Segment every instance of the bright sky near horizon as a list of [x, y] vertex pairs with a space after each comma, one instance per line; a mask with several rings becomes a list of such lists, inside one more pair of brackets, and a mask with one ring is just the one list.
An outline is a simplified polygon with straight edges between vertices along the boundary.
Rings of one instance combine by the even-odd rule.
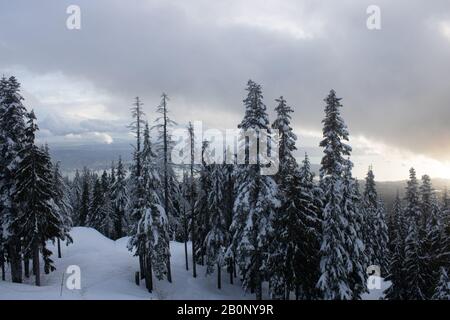
[[[274, 99], [282, 94], [294, 109], [293, 125], [298, 136], [299, 157], [307, 151], [315, 163], [320, 162], [321, 150], [317, 147], [320, 140], [324, 104], [323, 99], [332, 87], [343, 100], [343, 115], [349, 128], [356, 176], [363, 177], [369, 165], [373, 165], [378, 180], [398, 180], [407, 178], [409, 168], [413, 166], [421, 174], [450, 179], [450, 46], [450, 3], [446, 0], [427, 2], [418, 0], [376, 1], [381, 11], [381, 30], [370, 30], [366, 28], [367, 8], [374, 1], [348, 0], [337, 1], [289, 0], [282, 1], [134, 0], [124, 2], [119, 0], [39, 1], [0, 1], [0, 73], [16, 76], [22, 85], [27, 107], [35, 109], [41, 130], [40, 139], [54, 146], [98, 143], [109, 144], [130, 139], [126, 126], [129, 121], [129, 108], [135, 96], [140, 95], [149, 118], [154, 119], [154, 111], [162, 91], [169, 93], [173, 118], [180, 124], [201, 119], [209, 128], [235, 128], [244, 114], [242, 103], [246, 81], [250, 78], [263, 85], [265, 101], [273, 121]], [[67, 6], [77, 4], [81, 10], [81, 30], [67, 30]]]

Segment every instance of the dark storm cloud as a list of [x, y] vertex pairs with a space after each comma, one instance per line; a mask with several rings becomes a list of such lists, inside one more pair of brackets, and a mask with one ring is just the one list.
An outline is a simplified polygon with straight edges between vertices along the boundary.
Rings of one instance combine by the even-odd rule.
[[[450, 21], [450, 3], [444, 0], [426, 1], [295, 1], [136, 1], [0, 1], [0, 68], [23, 67], [36, 74], [61, 72], [68, 78], [88, 81], [110, 95], [109, 111], [125, 116], [134, 96], [141, 95], [150, 115], [163, 90], [170, 94], [173, 115], [178, 121], [203, 120], [212, 126], [234, 126], [242, 115], [242, 101], [246, 79], [251, 78], [263, 85], [266, 103], [272, 110], [276, 96], [284, 95], [296, 111], [294, 119], [296, 127], [319, 131], [323, 108], [323, 99], [330, 88], [335, 88], [344, 99], [344, 115], [352, 133], [443, 160], [450, 158], [450, 149], [441, 147], [450, 140], [450, 89], [450, 38], [446, 38], [439, 26], [441, 22]], [[79, 4], [82, 15], [82, 31], [70, 31], [65, 28], [66, 9], [69, 4]], [[382, 31], [369, 31], [366, 27], [366, 9], [371, 3], [380, 6], [382, 15]], [[102, 131], [103, 125], [89, 122], [89, 130]]]

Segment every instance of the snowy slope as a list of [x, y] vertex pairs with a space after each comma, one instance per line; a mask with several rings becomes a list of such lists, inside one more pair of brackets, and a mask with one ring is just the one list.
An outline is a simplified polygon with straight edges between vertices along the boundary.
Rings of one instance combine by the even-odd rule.
[[[49, 275], [43, 275], [42, 287], [36, 287], [32, 285], [32, 278], [26, 280], [26, 284], [13, 284], [8, 281], [0, 281], [0, 300], [9, 299], [253, 299], [253, 295], [244, 293], [239, 284], [232, 285], [228, 284], [228, 274], [223, 273], [223, 287], [221, 291], [216, 288], [216, 275], [205, 277], [205, 268], [197, 266], [198, 275], [195, 280], [192, 276], [192, 270], [185, 271], [184, 244], [171, 242], [173, 283], [171, 284], [166, 281], [155, 281], [155, 289], [153, 294], [148, 293], [142, 281], [140, 288], [134, 284], [134, 274], [138, 269], [138, 260], [126, 249], [127, 238], [112, 241], [93, 229], [77, 227], [70, 232], [75, 242], [68, 247], [62, 246], [63, 259], [54, 258], [57, 270]], [[81, 290], [69, 290], [64, 285], [61, 296], [61, 284], [64, 271], [71, 265], [78, 265], [81, 270]], [[374, 291], [364, 298], [368, 299], [378, 299], [382, 291]], [[57, 252], [52, 246], [51, 251]]]
[[[170, 284], [166, 281], [156, 281], [154, 294], [149, 294], [142, 281], [140, 288], [134, 284], [134, 274], [138, 269], [138, 261], [126, 248], [128, 238], [113, 241], [105, 237], [94, 229], [77, 227], [72, 229], [71, 234], [75, 242], [66, 248], [65, 244], [62, 249], [63, 259], [54, 258], [57, 270], [49, 275], [43, 275], [42, 287], [36, 287], [32, 285], [33, 278], [27, 279], [25, 284], [13, 284], [8, 281], [0, 281], [0, 299], [233, 299], [252, 298], [251, 294], [245, 295], [238, 284], [233, 286], [226, 283], [226, 273], [223, 279], [223, 289], [219, 291], [215, 288], [216, 276], [205, 278], [204, 268], [198, 266], [198, 277], [194, 280], [190, 271], [185, 271], [184, 260], [184, 245], [179, 243], [171, 243], [173, 284]], [[63, 274], [69, 265], [78, 265], [81, 270], [81, 290], [68, 290], [65, 285], [61, 297], [61, 284]], [[52, 247], [51, 250], [56, 253], [56, 249]]]

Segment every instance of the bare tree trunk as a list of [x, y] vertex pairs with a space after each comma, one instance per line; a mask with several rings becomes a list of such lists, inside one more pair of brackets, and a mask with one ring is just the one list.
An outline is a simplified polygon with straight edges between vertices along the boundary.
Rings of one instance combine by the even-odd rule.
[[24, 273], [26, 278], [29, 278], [30, 276], [30, 262], [28, 254], [24, 256], [24, 262], [23, 260], [24, 266]]
[[57, 240], [58, 254], [58, 258], [62, 258], [61, 247], [61, 243], [59, 237]]
[[35, 276], [35, 282], [36, 286], [40, 286], [41, 284], [40, 273], [40, 269], [39, 250], [39, 246], [36, 242], [33, 247], [33, 272]]
[[185, 239], [184, 243], [185, 255], [185, 264], [186, 270], [189, 270], [188, 257], [188, 248], [187, 244], [188, 240], [188, 236], [187, 223], [185, 218]]
[[191, 195], [191, 231], [192, 253], [193, 276], [195, 279], [197, 276], [196, 266], [195, 249], [195, 243], [196, 239], [195, 234], [195, 208], [194, 190], [195, 192], [194, 183], [194, 130], [190, 122], [189, 124], [190, 144], [190, 153], [191, 157], [190, 170]]
[[218, 289], [221, 289], [221, 267], [219, 263], [217, 263], [217, 283]]
[[233, 274], [234, 270], [232, 269], [234, 269], [233, 264], [233, 258], [230, 258], [229, 263], [228, 271], [229, 271], [230, 280], [230, 284], [233, 285], [234, 281], [234, 277]]
[[11, 278], [13, 283], [22, 283], [22, 266], [19, 239], [16, 238], [18, 237], [14, 237], [11, 241], [8, 247], [9, 258], [10, 262], [11, 270]]
[[[163, 122], [164, 120], [163, 127], [163, 137], [164, 159], [164, 208], [167, 216], [169, 217], [169, 209], [168, 211], [169, 203], [169, 197], [168, 174], [168, 147], [167, 134], [168, 136], [167, 129], [167, 107], [166, 102], [167, 96], [163, 93], [163, 103], [164, 115]], [[167, 279], [170, 284], [172, 281], [171, 269], [170, 256], [170, 241], [168, 245], [169, 249], [169, 254], [167, 258]]]
[[144, 257], [142, 253], [140, 253], [139, 256], [140, 275], [141, 280], [145, 278], [145, 272], [144, 261]]
[[145, 281], [146, 287], [149, 292], [152, 293], [153, 289], [153, 285], [152, 270], [151, 258], [150, 254], [147, 254], [146, 257], [146, 266]]
[[2, 281], [5, 281], [6, 280], [5, 267], [5, 263], [4, 254], [3, 252], [1, 253], [0, 254], [1, 269], [2, 275]]

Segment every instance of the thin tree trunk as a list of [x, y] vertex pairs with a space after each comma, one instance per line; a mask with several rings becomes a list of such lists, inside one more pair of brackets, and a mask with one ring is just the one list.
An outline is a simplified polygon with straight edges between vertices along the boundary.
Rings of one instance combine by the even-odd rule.
[[145, 281], [146, 287], [151, 294], [153, 290], [153, 286], [152, 269], [151, 258], [149, 254], [147, 254], [146, 264], [146, 268]]
[[230, 283], [232, 286], [234, 282], [233, 269], [234, 269], [233, 264], [233, 258], [230, 258], [229, 265], [229, 273], [230, 279]]
[[290, 300], [290, 292], [286, 284], [285, 285], [285, 300]]
[[8, 248], [11, 270], [11, 278], [13, 283], [22, 283], [22, 266], [19, 241], [16, 236], [14, 237], [9, 245]]
[[[167, 258], [168, 259], [167, 264], [167, 279], [169, 283], [172, 283], [172, 276], [171, 269], [170, 256], [170, 252], [169, 255]], [[170, 251], [170, 243], [168, 244], [169, 248], [169, 253]]]
[[188, 231], [186, 227], [185, 232], [185, 239], [184, 243], [185, 253], [185, 264], [186, 270], [189, 270], [188, 259], [188, 245], [187, 247], [188, 237], [187, 233]]
[[145, 273], [144, 260], [144, 256], [141, 252], [139, 255], [140, 274], [141, 280], [145, 278]]
[[0, 253], [1, 267], [2, 277], [2, 281], [5, 281], [6, 279], [5, 268], [5, 264], [4, 253], [2, 253], [4, 252]]
[[59, 237], [57, 240], [58, 254], [58, 258], [62, 258], [61, 249], [61, 243]]
[[219, 263], [217, 265], [217, 283], [218, 289], [221, 289], [221, 267]]
[[35, 282], [36, 286], [40, 286], [41, 284], [40, 273], [40, 269], [39, 250], [39, 246], [38, 244], [34, 244], [33, 251], [33, 272], [35, 276]]
[[[163, 132], [164, 164], [164, 207], [166, 215], [169, 217], [169, 209], [168, 211], [169, 203], [169, 197], [168, 174], [168, 152], [167, 129], [167, 111], [166, 100], [166, 96], [164, 93], [163, 97], [164, 119], [163, 128], [164, 134]], [[170, 284], [172, 281], [171, 269], [170, 256], [170, 242], [168, 245], [169, 249], [169, 253], [167, 259], [167, 279]]]
[[23, 260], [24, 266], [24, 273], [26, 278], [29, 278], [30, 276], [30, 262], [28, 254], [24, 256], [24, 262]]
[[195, 249], [195, 240], [196, 240], [195, 236], [194, 211], [193, 209], [192, 211], [192, 225], [191, 230], [192, 236], [191, 234], [192, 250], [192, 257], [193, 273], [193, 277], [196, 278], [197, 276], [196, 266]]

